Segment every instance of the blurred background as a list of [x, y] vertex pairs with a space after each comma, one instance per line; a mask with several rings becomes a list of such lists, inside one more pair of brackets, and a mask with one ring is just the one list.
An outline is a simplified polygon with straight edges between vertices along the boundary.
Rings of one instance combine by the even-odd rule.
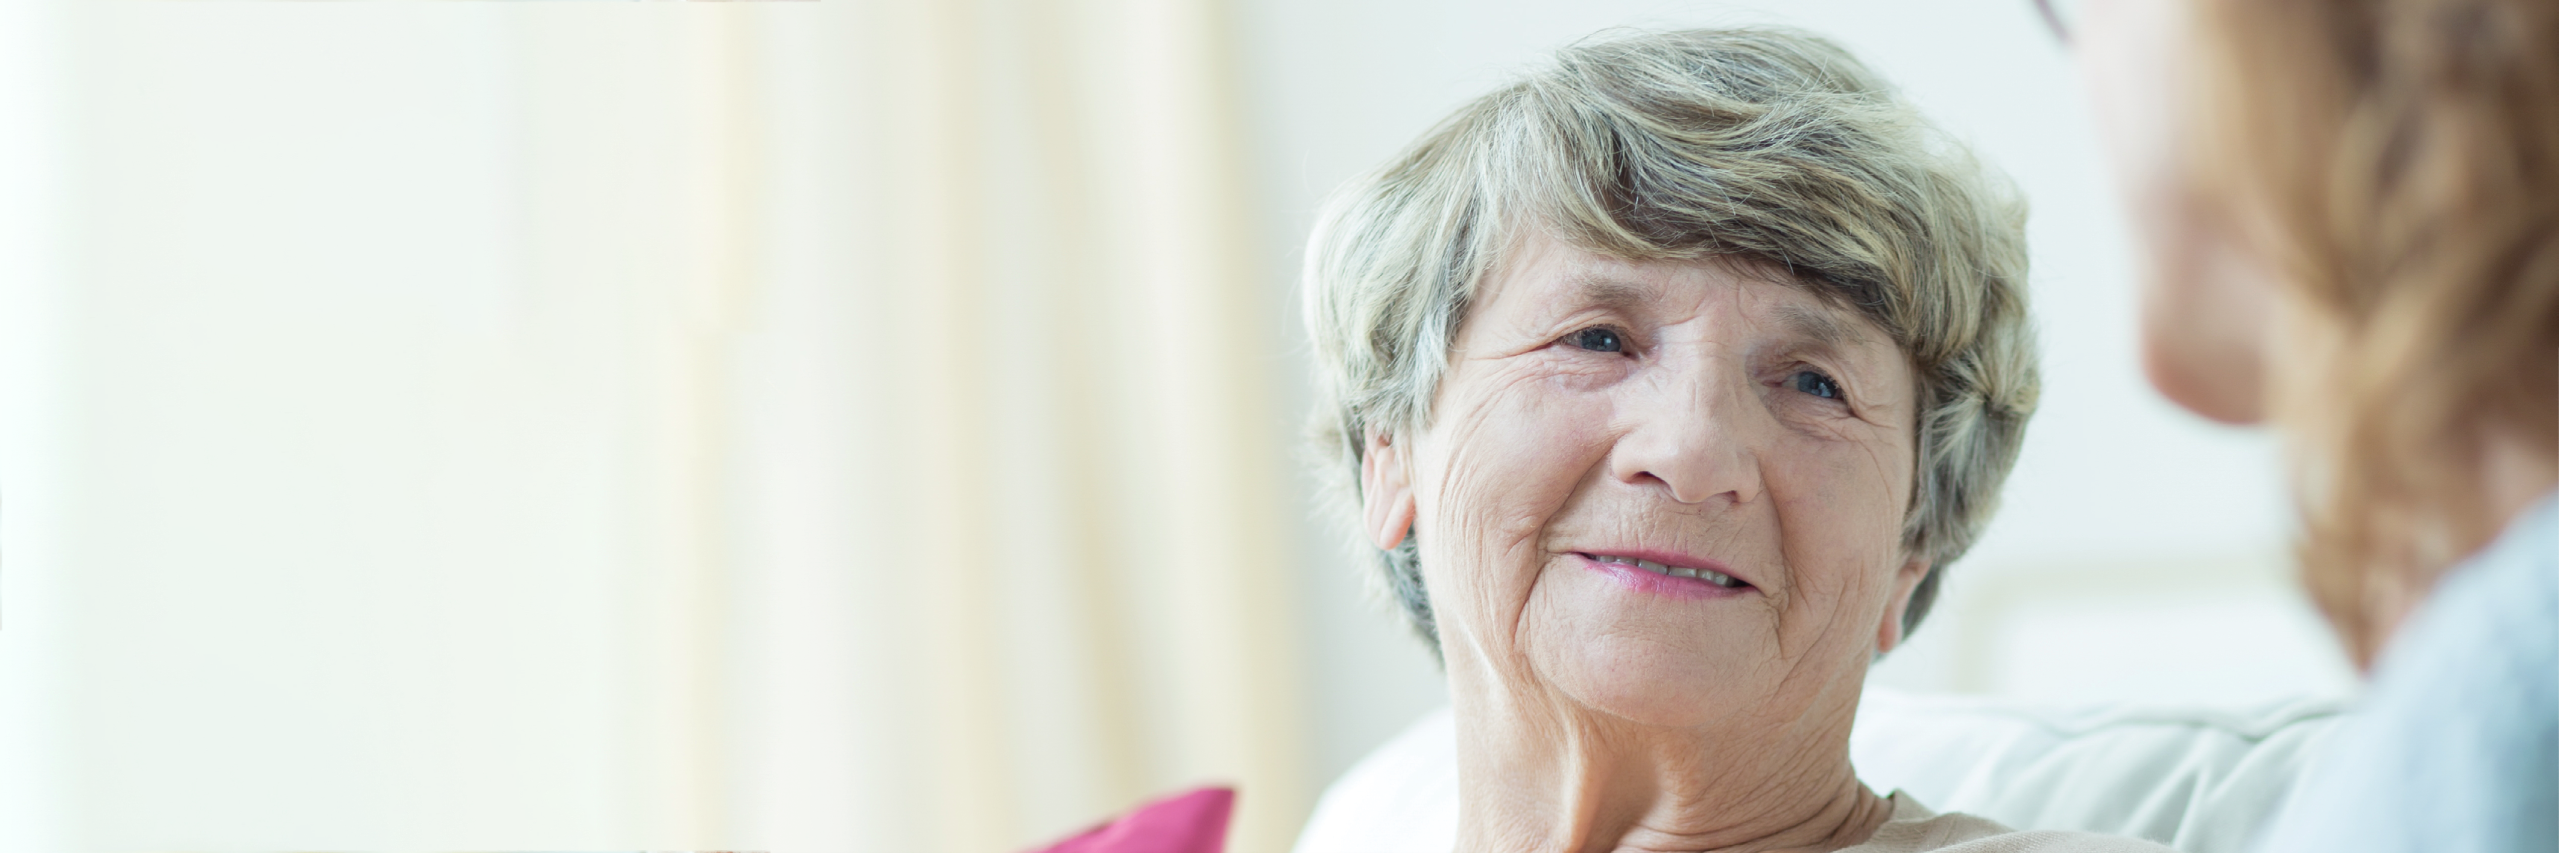
[[2182, 415], [2148, 391], [2135, 362], [2133, 261], [2065, 53], [2023, 0], [1736, 3], [1615, 0], [847, 0], [767, 4], [203, 4], [0, 0], [0, 850], [598, 848], [1009, 851], [1068, 832], [1153, 795], [1204, 782], [1241, 784], [1240, 852], [1283, 851], [1324, 783], [1443, 697], [1434, 667], [1315, 508], [1297, 450], [1306, 366], [1292, 295], [1304, 234], [1322, 196], [1549, 49], [1607, 28], [1786, 22], [1847, 43], [2029, 195], [2048, 393], [1995, 529], [1953, 572], [1937, 616], [1873, 675], [1889, 688], [2064, 702], [2237, 703], [2346, 689], [2351, 679], [2283, 568], [2288, 524], [2271, 444]]

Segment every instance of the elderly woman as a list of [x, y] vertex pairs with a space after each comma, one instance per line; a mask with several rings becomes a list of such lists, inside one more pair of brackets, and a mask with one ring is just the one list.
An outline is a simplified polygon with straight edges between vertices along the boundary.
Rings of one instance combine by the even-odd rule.
[[2152, 850], [2140, 840], [2009, 830], [1865, 789], [1848, 761], [1849, 732], [1870, 660], [1896, 646], [1924, 617], [1945, 570], [1977, 537], [2015, 458], [2038, 386], [2025, 303], [2021, 208], [1848, 54], [1817, 38], [1766, 29], [1647, 34], [1568, 48], [1547, 69], [1471, 103], [1331, 206], [1312, 246], [1305, 305], [1321, 368], [1317, 432], [1396, 599], [1444, 661], [1458, 734], [1461, 850]]

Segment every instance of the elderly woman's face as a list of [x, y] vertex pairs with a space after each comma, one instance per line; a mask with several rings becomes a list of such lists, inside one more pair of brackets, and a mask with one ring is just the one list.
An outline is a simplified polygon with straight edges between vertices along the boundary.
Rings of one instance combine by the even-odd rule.
[[1792, 719], [1827, 696], [1850, 705], [1870, 655], [1897, 642], [1899, 613], [1926, 566], [1905, 556], [1900, 536], [1914, 476], [1914, 379], [1906, 356], [1870, 320], [1755, 268], [1715, 261], [1627, 262], [1533, 237], [1520, 245], [1470, 308], [1424, 432], [1371, 442], [1369, 530], [1388, 546], [1411, 524], [1452, 667], [1471, 654], [1511, 689], [1559, 691], [1576, 704], [1643, 724], [1713, 726], [1752, 716]]

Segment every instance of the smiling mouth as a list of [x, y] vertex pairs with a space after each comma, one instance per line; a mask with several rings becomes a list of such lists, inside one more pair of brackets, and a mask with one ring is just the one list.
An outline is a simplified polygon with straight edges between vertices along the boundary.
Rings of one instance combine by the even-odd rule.
[[1621, 565], [1669, 577], [1697, 579], [1722, 588], [1747, 588], [1752, 585], [1715, 570], [1699, 568], [1675, 567], [1656, 562], [1627, 557], [1586, 553], [1581, 556], [1599, 563]]

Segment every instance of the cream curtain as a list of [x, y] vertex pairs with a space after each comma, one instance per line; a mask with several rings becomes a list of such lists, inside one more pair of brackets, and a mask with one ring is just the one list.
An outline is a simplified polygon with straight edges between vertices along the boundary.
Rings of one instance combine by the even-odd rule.
[[1310, 803], [1290, 595], [1288, 454], [1274, 389], [1283, 376], [1273, 284], [1256, 275], [1220, 4], [1209, 2], [903, 2], [833, 5], [798, 20], [785, 8], [750, 27], [764, 131], [759, 233], [768, 254], [739, 345], [739, 496], [759, 524], [740, 532], [737, 655], [761, 665], [728, 721], [742, 755], [726, 817], [781, 846], [970, 851], [1016, 848], [1180, 785], [1224, 781], [1242, 786], [1236, 850], [1282, 851]]
[[59, 7], [72, 158], [58, 365], [46, 418], [60, 489], [10, 475], [13, 536], [60, 540], [60, 550], [12, 552], [12, 611], [10, 708], [35, 708], [5, 738], [48, 749], [11, 769], [0, 813], [45, 815], [33, 836], [76, 849], [746, 848], [974, 853], [1021, 849], [1181, 786], [1235, 783], [1242, 794], [1233, 850], [1283, 851], [1311, 803], [1292, 547], [1280, 292], [1253, 247], [1223, 4], [1205, 0], [830, 0], [813, 4], [229, 5], [106, 3]]

